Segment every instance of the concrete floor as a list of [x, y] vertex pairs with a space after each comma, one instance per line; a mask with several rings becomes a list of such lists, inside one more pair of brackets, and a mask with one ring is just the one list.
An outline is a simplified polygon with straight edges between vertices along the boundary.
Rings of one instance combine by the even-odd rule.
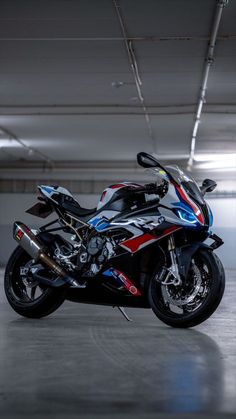
[[83, 305], [67, 302], [55, 313], [47, 318], [39, 320], [30, 320], [22, 318], [15, 314], [7, 303], [2, 289], [3, 271], [1, 271], [0, 314], [0, 418], [46, 418], [69, 419], [81, 417], [86, 419], [107, 418], [117, 419], [122, 418], [199, 418], [236, 417], [236, 271], [228, 271], [225, 298], [216, 313], [205, 323], [191, 330], [178, 330], [167, 327], [152, 314], [151, 310], [131, 309], [126, 310], [135, 321], [129, 324], [115, 308]]

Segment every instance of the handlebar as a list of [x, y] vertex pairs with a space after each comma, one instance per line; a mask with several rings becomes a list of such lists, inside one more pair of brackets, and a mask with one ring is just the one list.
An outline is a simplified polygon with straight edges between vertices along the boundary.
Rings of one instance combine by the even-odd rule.
[[168, 182], [164, 180], [163, 181], [160, 185], [158, 185], [155, 183], [146, 184], [141, 188], [136, 191], [136, 193], [144, 193], [149, 195], [153, 194], [157, 194], [161, 197], [163, 197], [166, 193], [168, 189]]

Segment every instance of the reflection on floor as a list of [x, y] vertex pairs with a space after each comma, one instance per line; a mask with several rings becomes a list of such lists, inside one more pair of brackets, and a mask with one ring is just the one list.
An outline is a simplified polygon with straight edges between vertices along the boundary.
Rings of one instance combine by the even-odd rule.
[[227, 412], [231, 418], [236, 416], [236, 271], [228, 271], [226, 292], [220, 308], [207, 322], [191, 330], [179, 330], [170, 328], [161, 323], [150, 310], [128, 309], [128, 314], [135, 320], [129, 324], [115, 308], [84, 305], [66, 302], [56, 313], [47, 318], [39, 320], [30, 320], [22, 318], [15, 314], [5, 300], [2, 286], [3, 271], [0, 282], [0, 418], [79, 418], [162, 418], [183, 417], [194, 418], [225, 417]]

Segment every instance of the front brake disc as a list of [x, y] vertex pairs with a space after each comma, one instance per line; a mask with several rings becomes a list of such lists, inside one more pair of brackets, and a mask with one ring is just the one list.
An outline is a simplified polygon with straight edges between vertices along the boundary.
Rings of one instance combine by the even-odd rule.
[[200, 271], [198, 267], [194, 264], [192, 267], [194, 278], [194, 283], [189, 293], [185, 293], [185, 288], [182, 286], [166, 285], [162, 284], [161, 288], [162, 294], [164, 301], [176, 306], [184, 306], [192, 302], [198, 294], [202, 284], [202, 279]]

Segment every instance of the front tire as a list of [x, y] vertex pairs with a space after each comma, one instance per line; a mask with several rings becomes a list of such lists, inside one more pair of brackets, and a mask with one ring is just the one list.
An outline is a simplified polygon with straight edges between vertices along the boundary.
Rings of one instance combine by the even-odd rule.
[[28, 318], [40, 318], [48, 315], [57, 310], [64, 301], [66, 296], [66, 288], [61, 288], [57, 289], [39, 286], [39, 284], [34, 283], [32, 279], [27, 279], [27, 275], [22, 276], [21, 272], [29, 266], [32, 260], [30, 256], [20, 247], [17, 247], [12, 254], [6, 267], [4, 281], [4, 287], [6, 296], [9, 303], [16, 313]]
[[225, 283], [225, 275], [223, 266], [219, 258], [214, 254], [212, 250], [206, 248], [202, 248], [193, 255], [189, 274], [185, 284], [178, 287], [171, 285], [164, 285], [158, 282], [158, 275], [161, 269], [160, 265], [149, 282], [148, 296], [150, 305], [153, 311], [159, 319], [169, 326], [180, 328], [184, 328], [193, 327], [203, 322], [211, 316], [217, 308], [220, 303], [224, 293]]

